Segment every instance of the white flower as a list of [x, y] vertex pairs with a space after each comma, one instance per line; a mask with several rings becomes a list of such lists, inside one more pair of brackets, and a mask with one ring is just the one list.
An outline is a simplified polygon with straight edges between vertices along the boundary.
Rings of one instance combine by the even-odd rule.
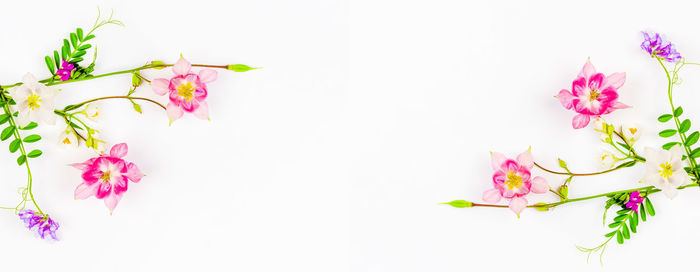
[[636, 142], [640, 138], [641, 132], [640, 127], [636, 124], [623, 124], [621, 130], [622, 128], [622, 134], [632, 143]]
[[70, 126], [69, 126], [60, 134], [58, 142], [60, 146], [65, 147], [78, 148], [79, 146], [79, 140], [77, 136], [75, 134]]
[[25, 126], [32, 122], [42, 123], [54, 125], [56, 121], [56, 117], [54, 114], [54, 98], [58, 91], [54, 89], [39, 83], [35, 77], [29, 73], [24, 76], [22, 85], [9, 89], [10, 96], [15, 100], [18, 113], [17, 122], [19, 126]]
[[601, 166], [603, 170], [607, 170], [612, 168], [616, 162], [617, 161], [613, 154], [609, 151], [607, 150], [603, 150], [600, 155]]
[[682, 185], [690, 183], [691, 179], [685, 170], [682, 160], [683, 149], [678, 145], [676, 145], [669, 150], [661, 150], [649, 148], [645, 148], [645, 153], [647, 169], [644, 177], [642, 180], [643, 183], [652, 185], [657, 188], [662, 190], [666, 196], [672, 199], [677, 193], [677, 188]]
[[101, 115], [98, 107], [94, 104], [88, 104], [82, 113], [88, 118], [93, 121], [97, 121], [100, 119]]

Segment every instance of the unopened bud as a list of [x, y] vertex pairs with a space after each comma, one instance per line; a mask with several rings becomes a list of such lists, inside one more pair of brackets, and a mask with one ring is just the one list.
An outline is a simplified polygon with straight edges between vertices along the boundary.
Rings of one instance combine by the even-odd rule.
[[464, 208], [471, 207], [473, 206], [472, 202], [470, 202], [463, 200], [454, 200], [454, 201], [443, 203], [440, 204], [445, 204], [450, 205], [457, 208]]

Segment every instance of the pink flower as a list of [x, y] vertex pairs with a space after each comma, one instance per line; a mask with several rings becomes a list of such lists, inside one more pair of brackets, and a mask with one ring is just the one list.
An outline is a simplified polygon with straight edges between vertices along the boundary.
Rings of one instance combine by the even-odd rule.
[[491, 153], [492, 167], [495, 172], [493, 176], [493, 183], [494, 189], [487, 190], [483, 194], [483, 201], [490, 203], [495, 203], [504, 198], [510, 200], [509, 208], [518, 215], [526, 208], [528, 202], [525, 196], [531, 192], [539, 194], [545, 193], [549, 190], [549, 186], [546, 180], [539, 176], [531, 178], [530, 170], [534, 167], [534, 162], [531, 153], [527, 150], [517, 156], [516, 160], [506, 158], [502, 153]]
[[58, 69], [56, 74], [60, 76], [60, 80], [62, 81], [66, 81], [70, 79], [71, 73], [75, 66], [71, 63], [64, 60], [62, 60], [62, 65], [61, 69]]
[[126, 143], [122, 143], [113, 146], [109, 155], [102, 155], [98, 157], [90, 159], [82, 163], [77, 163], [70, 165], [82, 171], [83, 171], [82, 177], [84, 181], [75, 189], [75, 199], [85, 199], [93, 195], [99, 199], [104, 199], [105, 206], [112, 212], [128, 188], [128, 180], [136, 183], [140, 181], [143, 175], [134, 163], [124, 161], [122, 158], [127, 154], [128, 148]]
[[624, 84], [626, 75], [623, 73], [616, 73], [606, 76], [601, 73], [597, 73], [593, 65], [588, 60], [572, 84], [572, 93], [565, 89], [561, 90], [557, 96], [563, 106], [567, 109], [572, 109], [579, 114], [573, 118], [572, 124], [575, 129], [586, 127], [589, 123], [591, 117], [597, 117], [601, 115], [610, 113], [617, 109], [627, 108], [629, 106], [617, 101], [618, 97], [617, 90]]
[[628, 201], [624, 204], [627, 209], [633, 210], [634, 212], [638, 212], [639, 204], [643, 202], [644, 199], [639, 192], [640, 191], [634, 191], [630, 193]]
[[181, 57], [173, 67], [172, 70], [175, 74], [170, 80], [163, 78], [154, 79], [151, 83], [152, 88], [155, 93], [159, 95], [164, 95], [169, 92], [169, 96], [170, 102], [168, 103], [166, 111], [171, 122], [180, 118], [186, 112], [192, 113], [197, 117], [201, 119], [208, 119], [209, 115], [207, 102], [204, 100], [207, 96], [207, 88], [206, 84], [215, 81], [217, 77], [217, 71], [210, 69], [203, 69], [197, 74], [191, 72], [191, 65], [185, 58]]

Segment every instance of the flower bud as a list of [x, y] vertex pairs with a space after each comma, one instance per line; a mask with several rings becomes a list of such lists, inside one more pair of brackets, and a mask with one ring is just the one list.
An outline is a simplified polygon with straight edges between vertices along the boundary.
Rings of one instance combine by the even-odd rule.
[[541, 211], [547, 211], [549, 210], [549, 206], [547, 206], [547, 203], [542, 203], [542, 202], [540, 203], [536, 203], [534, 206], [536, 210]]
[[244, 72], [256, 69], [260, 69], [259, 68], [255, 68], [242, 64], [235, 64], [233, 65], [229, 65], [228, 64], [227, 69], [235, 72]]
[[568, 198], [568, 186], [566, 185], [561, 185], [558, 190], [559, 194], [561, 195], [560, 197], [562, 201]]
[[160, 61], [153, 61], [152, 60], [151, 65], [154, 69], [158, 69], [158, 70], [162, 69], [166, 67], [164, 62]]
[[132, 85], [133, 87], [137, 87], [141, 85], [142, 83], [142, 79], [141, 79], [139, 71], [134, 71], [132, 75]]
[[472, 202], [470, 202], [463, 200], [454, 200], [454, 201], [443, 203], [440, 204], [445, 204], [450, 205], [457, 208], [462, 208], [471, 207], [473, 206]]

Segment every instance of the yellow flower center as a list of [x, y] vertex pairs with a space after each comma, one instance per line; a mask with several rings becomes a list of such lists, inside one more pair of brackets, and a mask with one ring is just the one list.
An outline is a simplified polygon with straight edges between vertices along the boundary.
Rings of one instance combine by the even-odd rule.
[[589, 101], [593, 101], [597, 100], [597, 99], [600, 94], [597, 90], [591, 90], [590, 94], [589, 95]]
[[635, 134], [638, 130], [635, 128], [629, 128], [629, 130], [631, 134]]
[[513, 190], [514, 188], [518, 188], [522, 186], [523, 185], [523, 181], [521, 177], [516, 174], [511, 170], [507, 173], [507, 178], [504, 184], [508, 187], [509, 190]]
[[665, 178], [669, 178], [672, 174], [672, 168], [669, 162], [664, 163], [666, 164], [661, 164], [658, 166], [662, 169], [658, 171], [661, 177]]
[[105, 171], [100, 178], [103, 182], [109, 182], [111, 177], [111, 171]]
[[69, 138], [67, 137], [63, 139], [62, 143], [65, 144], [71, 144], [71, 142]]
[[40, 106], [39, 102], [43, 101], [39, 98], [41, 97], [35, 94], [31, 94], [27, 99], [29, 109], [33, 111], [34, 110], [40, 107]]
[[186, 98], [185, 99], [189, 102], [190, 102], [194, 95], [195, 88], [190, 81], [186, 83], [181, 84], [176, 88], [179, 96]]

